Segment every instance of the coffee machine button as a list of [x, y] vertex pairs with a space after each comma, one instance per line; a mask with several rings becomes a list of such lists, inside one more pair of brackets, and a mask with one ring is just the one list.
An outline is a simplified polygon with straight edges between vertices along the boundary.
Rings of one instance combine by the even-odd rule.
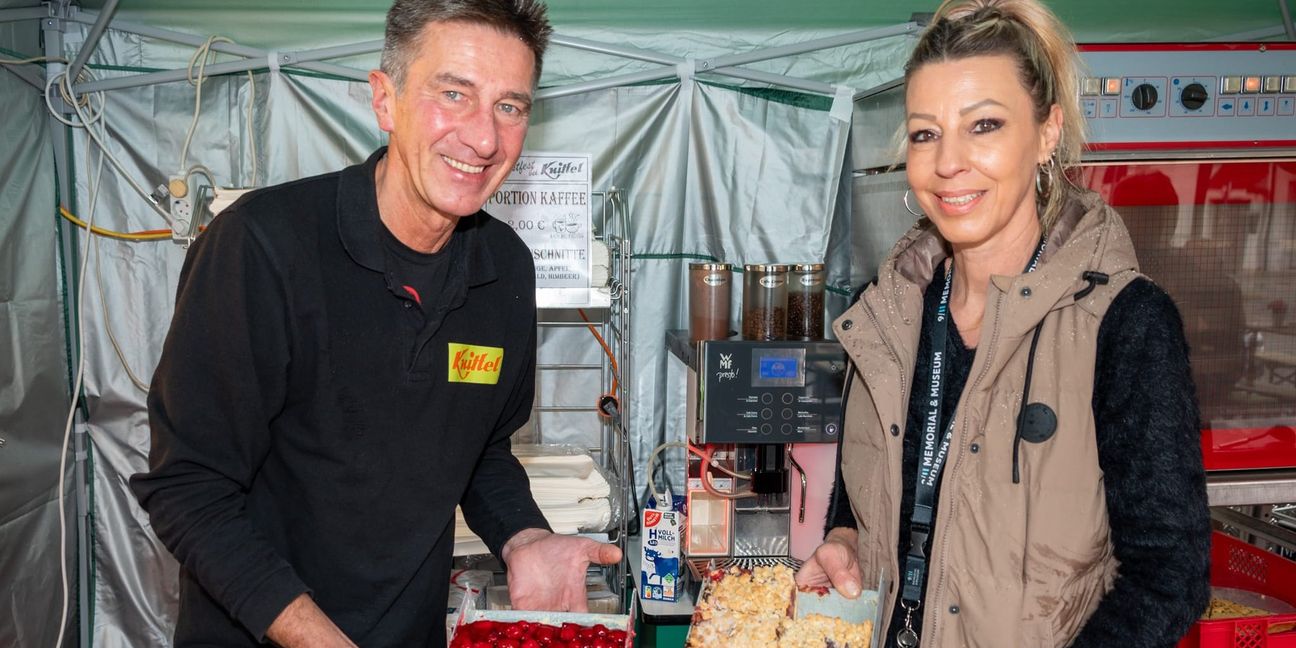
[[761, 395], [760, 398], [761, 402], [765, 404], [771, 404], [773, 401], [773, 394], [766, 392]]
[[762, 420], [767, 420], [771, 419], [773, 414], [772, 410], [768, 408], [765, 408], [760, 411], [760, 416]]
[[792, 432], [792, 425], [784, 423], [786, 424], [782, 424], [780, 429], [783, 435], [790, 435]]
[[762, 424], [760, 427], [761, 434], [767, 435], [772, 434], [773, 429], [770, 424]]
[[784, 393], [782, 396], [782, 402], [785, 404], [789, 404], [793, 403], [794, 399], [794, 395], [791, 393]]

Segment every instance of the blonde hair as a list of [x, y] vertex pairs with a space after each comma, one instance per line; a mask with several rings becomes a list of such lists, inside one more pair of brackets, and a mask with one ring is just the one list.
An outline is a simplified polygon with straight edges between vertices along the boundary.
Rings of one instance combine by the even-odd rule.
[[922, 34], [905, 67], [905, 82], [924, 64], [957, 60], [977, 56], [1007, 55], [1017, 63], [1021, 85], [1031, 97], [1037, 121], [1041, 123], [1048, 118], [1053, 105], [1059, 106], [1063, 117], [1061, 134], [1053, 155], [1057, 163], [1053, 170], [1051, 186], [1043, 196], [1037, 196], [1040, 221], [1047, 232], [1056, 221], [1062, 206], [1075, 189], [1067, 176], [1068, 170], [1079, 162], [1085, 143], [1085, 124], [1079, 102], [1079, 67], [1074, 43], [1069, 33], [1055, 15], [1037, 0], [946, 0], [938, 9], [931, 24]]

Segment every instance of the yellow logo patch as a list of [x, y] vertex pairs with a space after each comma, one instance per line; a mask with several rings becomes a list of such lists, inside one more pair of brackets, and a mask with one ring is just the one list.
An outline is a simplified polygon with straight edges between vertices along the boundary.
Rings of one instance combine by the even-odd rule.
[[498, 383], [502, 365], [504, 352], [504, 348], [454, 343], [448, 343], [449, 355], [448, 381], [454, 383], [467, 383], [493, 385]]

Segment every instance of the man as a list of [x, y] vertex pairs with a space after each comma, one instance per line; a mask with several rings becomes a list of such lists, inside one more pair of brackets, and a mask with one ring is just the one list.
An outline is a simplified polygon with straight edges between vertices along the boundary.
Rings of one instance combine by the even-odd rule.
[[381, 70], [370, 73], [374, 110], [391, 143], [362, 165], [252, 193], [221, 215], [190, 251], [180, 278], [176, 311], [148, 401], [153, 435], [149, 472], [134, 476], [131, 485], [157, 533], [182, 564], [175, 645], [234, 646], [270, 641], [283, 646], [442, 646], [456, 504], [461, 504], [469, 524], [508, 568], [513, 603], [521, 608], [584, 610], [584, 571], [591, 562], [610, 564], [622, 558], [617, 547], [551, 533], [532, 498], [525, 474], [510, 452], [509, 437], [529, 416], [534, 390], [535, 342], [534, 276], [530, 253], [509, 228], [478, 210], [512, 169], [520, 153], [549, 30], [544, 7], [533, 0], [397, 0], [389, 12]]

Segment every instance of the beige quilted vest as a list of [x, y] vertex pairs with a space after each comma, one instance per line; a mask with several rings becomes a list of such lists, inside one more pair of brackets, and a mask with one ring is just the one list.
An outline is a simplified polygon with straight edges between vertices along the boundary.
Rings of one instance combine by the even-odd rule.
[[[940, 489], [923, 613], [922, 647], [1050, 648], [1068, 645], [1110, 587], [1118, 565], [1111, 548], [1102, 472], [1098, 463], [1092, 400], [1097, 334], [1104, 315], [1114, 297], [1138, 275], [1133, 246], [1119, 216], [1091, 193], [1072, 202], [1051, 233], [1040, 267], [1032, 274], [992, 277], [979, 347], [956, 413], [953, 438]], [[885, 630], [898, 590], [897, 522], [900, 514], [902, 439], [922, 318], [922, 292], [947, 254], [932, 225], [924, 219], [897, 244], [881, 269], [878, 282], [833, 325], [857, 372], [849, 399], [843, 445], [842, 470], [860, 533], [859, 548], [865, 583], [876, 582], [883, 569], [890, 583], [881, 615]], [[1020, 442], [1020, 485], [1012, 482], [1013, 440], [1033, 328], [1043, 320], [1031, 388], [1031, 401], [1048, 404], [1059, 416], [1056, 433], [1043, 443]], [[1073, 296], [1088, 284], [1080, 277], [1086, 269], [1106, 273], [1111, 279], [1078, 301]]]

